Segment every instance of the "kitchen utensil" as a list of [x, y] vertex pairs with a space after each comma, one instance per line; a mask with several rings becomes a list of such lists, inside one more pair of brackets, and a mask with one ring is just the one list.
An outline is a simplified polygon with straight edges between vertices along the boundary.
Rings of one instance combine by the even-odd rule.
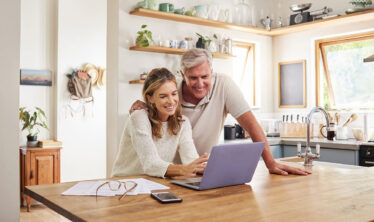
[[183, 15], [185, 12], [185, 8], [184, 7], [182, 8], [176, 9], [175, 8], [174, 13], [177, 14]]
[[357, 120], [358, 116], [358, 115], [354, 113], [354, 114], [351, 115], [343, 125], [344, 126], [342, 127], [347, 126], [356, 120]]
[[[331, 122], [330, 123], [330, 124], [328, 128], [327, 129], [326, 125], [322, 126], [320, 130], [321, 135], [329, 140], [335, 140], [336, 134], [336, 127], [335, 123]], [[326, 128], [326, 130], [323, 129]], [[326, 136], [325, 134], [326, 131]]]
[[339, 126], [340, 116], [340, 114], [336, 112], [335, 114], [335, 118], [337, 126]]
[[263, 28], [266, 28], [266, 30], [271, 30], [271, 25], [272, 21], [268, 16], [265, 18], [260, 20], [261, 24], [265, 27]]
[[224, 128], [224, 139], [227, 140], [231, 140], [235, 139], [236, 133], [236, 127], [232, 125], [225, 125]]
[[345, 127], [338, 126], [336, 131], [336, 135], [337, 139], [342, 140], [348, 139], [348, 129], [349, 128]]
[[304, 4], [294, 4], [290, 6], [291, 11], [295, 12], [299, 12], [299, 11], [301, 12], [309, 9], [312, 5], [312, 3], [306, 3]]
[[310, 16], [310, 12], [304, 12], [304, 11], [309, 9], [310, 8], [312, 4], [311, 3], [307, 3], [305, 4], [295, 4], [290, 6], [291, 11], [295, 12], [299, 12], [296, 14], [294, 14], [290, 16], [290, 25], [293, 25], [302, 23], [310, 21], [312, 21], [312, 17]]

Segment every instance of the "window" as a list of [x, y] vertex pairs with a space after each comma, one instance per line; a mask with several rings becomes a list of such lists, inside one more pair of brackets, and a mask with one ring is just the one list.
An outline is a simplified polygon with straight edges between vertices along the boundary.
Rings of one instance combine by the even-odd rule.
[[317, 104], [325, 107], [338, 109], [345, 108], [349, 109], [356, 108], [374, 108], [374, 62], [370, 63], [364, 63], [363, 60], [374, 53], [374, 32], [364, 34], [341, 37], [332, 39], [320, 40], [316, 41], [316, 65], [317, 75], [316, 79], [317, 87]]
[[256, 106], [255, 81], [255, 68], [254, 64], [255, 64], [254, 60], [255, 45], [252, 43], [243, 42], [237, 41], [233, 41], [232, 52], [234, 56], [232, 66], [233, 64], [233, 75], [232, 77], [235, 82], [240, 88], [243, 93], [246, 100], [251, 106]]

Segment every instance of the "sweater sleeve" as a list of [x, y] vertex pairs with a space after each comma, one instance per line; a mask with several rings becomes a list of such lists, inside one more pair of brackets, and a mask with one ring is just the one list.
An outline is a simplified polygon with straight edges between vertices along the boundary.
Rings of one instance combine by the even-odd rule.
[[182, 126], [181, 133], [179, 143], [179, 154], [183, 165], [184, 164], [188, 164], [190, 163], [199, 157], [199, 156], [196, 150], [192, 137], [192, 131], [190, 122], [187, 117], [183, 116], [184, 122], [183, 121]]
[[130, 117], [131, 124], [132, 126], [130, 131], [132, 143], [138, 156], [144, 171], [147, 175], [153, 176], [164, 177], [165, 174], [170, 163], [165, 161], [161, 159], [159, 155], [156, 147], [153, 141], [152, 135], [151, 124], [148, 118], [147, 111], [143, 110], [139, 110], [132, 113]]

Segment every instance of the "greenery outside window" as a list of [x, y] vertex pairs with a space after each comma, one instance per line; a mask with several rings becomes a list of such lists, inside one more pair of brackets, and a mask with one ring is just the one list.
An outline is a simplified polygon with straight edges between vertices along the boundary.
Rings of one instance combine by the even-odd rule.
[[369, 33], [359, 34], [330, 39], [316, 40], [316, 81], [317, 105], [323, 106], [329, 109], [345, 109], [368, 108], [374, 108], [374, 62], [370, 63], [364, 63], [362, 59], [374, 54], [374, 32]]
[[243, 93], [245, 98], [249, 105], [256, 106], [255, 81], [256, 81], [255, 74], [255, 44], [251, 43], [244, 42], [238, 41], [233, 41], [232, 53], [235, 57], [232, 59], [233, 63], [232, 64], [233, 75], [232, 77], [234, 81], [240, 88]]

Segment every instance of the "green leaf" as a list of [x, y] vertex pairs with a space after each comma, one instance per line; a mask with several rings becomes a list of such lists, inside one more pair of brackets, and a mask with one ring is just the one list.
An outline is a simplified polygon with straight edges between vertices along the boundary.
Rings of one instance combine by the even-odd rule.
[[143, 35], [145, 33], [142, 31], [138, 31], [137, 34], [139, 35]]
[[144, 40], [141, 40], [140, 44], [142, 45], [140, 46], [147, 47], [149, 46], [149, 43], [147, 39], [142, 39]]
[[46, 118], [46, 116], [44, 112], [41, 108], [37, 107], [35, 107], [38, 112], [38, 113], [42, 114], [42, 116]]
[[150, 31], [146, 33], [147, 37], [153, 42], [152, 35], [152, 31], [151, 33]]
[[144, 24], [140, 27], [143, 29], [147, 27], [148, 26]]
[[215, 34], [212, 36], [216, 39], [218, 39], [217, 35]]

